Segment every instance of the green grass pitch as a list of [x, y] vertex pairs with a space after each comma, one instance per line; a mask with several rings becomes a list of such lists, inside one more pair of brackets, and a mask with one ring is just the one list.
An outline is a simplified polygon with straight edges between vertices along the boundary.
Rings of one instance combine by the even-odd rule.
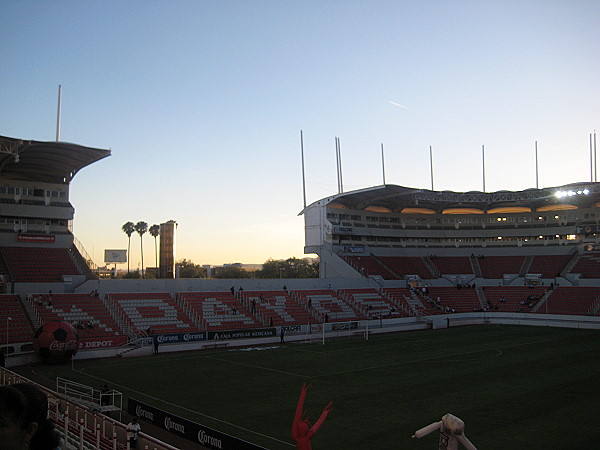
[[372, 336], [367, 340], [357, 337], [308, 344], [292, 343], [263, 348], [163, 354], [151, 357], [85, 361], [75, 361], [73, 372], [70, 366], [40, 366], [35, 369], [51, 379], [58, 376], [95, 386], [105, 383], [125, 394], [189, 419], [271, 449], [294, 449], [290, 433], [291, 423], [302, 382], [312, 383], [305, 406], [314, 422], [329, 399], [334, 401], [334, 410], [312, 440], [314, 449], [437, 449], [437, 432], [418, 440], [410, 438], [414, 431], [439, 419], [449, 412], [463, 419], [466, 425], [466, 436], [480, 449], [600, 449], [600, 332], [589, 330], [486, 325]]

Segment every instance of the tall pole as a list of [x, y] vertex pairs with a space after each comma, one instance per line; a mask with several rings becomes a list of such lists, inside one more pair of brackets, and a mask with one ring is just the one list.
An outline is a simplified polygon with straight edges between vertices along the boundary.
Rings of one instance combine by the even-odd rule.
[[429, 148], [430, 164], [430, 169], [431, 185], [431, 189], [433, 192], [434, 188], [434, 183], [433, 168], [432, 151], [432, 147], [430, 144]]
[[60, 142], [60, 132], [61, 112], [61, 107], [62, 91], [62, 87], [63, 86], [59, 85], [58, 92], [58, 98], [57, 115], [56, 136], [56, 142]]
[[590, 181], [593, 182], [594, 182], [593, 170], [594, 165], [593, 156], [592, 134], [591, 132], [589, 135], [589, 141], [590, 161]]
[[596, 143], [596, 130], [594, 130], [594, 140], [593, 138], [594, 146], [594, 171], [595, 175], [594, 180], [596, 182], [598, 181], [597, 174], [597, 162]]
[[339, 154], [339, 150], [338, 139], [339, 138], [335, 137], [336, 161], [337, 179], [338, 190], [338, 194], [341, 193], [340, 182], [340, 173]]
[[338, 184], [338, 193], [343, 193], [343, 183], [342, 170], [341, 151], [340, 140], [337, 136], [336, 139], [336, 152], [337, 162]]
[[482, 160], [483, 178], [483, 192], [486, 192], [485, 179], [485, 152], [484, 145], [482, 145]]
[[302, 173], [302, 177], [303, 195], [304, 207], [305, 209], [307, 205], [306, 198], [306, 194], [305, 173], [304, 153], [303, 142], [303, 133], [301, 129], [300, 131], [301, 145], [301, 153]]
[[382, 142], [381, 145], [381, 149], [382, 165], [383, 183], [384, 187], [386, 185], [385, 174], [385, 168], [384, 151], [384, 147]]
[[538, 154], [537, 139], [535, 142], [535, 157], [536, 175], [536, 189], [539, 189], [539, 181], [538, 162]]
[[341, 147], [340, 139], [338, 136], [339, 159], [340, 171], [340, 185], [341, 193], [345, 192], [344, 191], [343, 186], [343, 173], [342, 166]]

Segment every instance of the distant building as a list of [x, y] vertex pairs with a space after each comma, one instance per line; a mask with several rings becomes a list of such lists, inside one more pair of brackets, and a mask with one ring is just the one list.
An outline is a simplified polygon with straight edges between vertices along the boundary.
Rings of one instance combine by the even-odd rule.
[[[253, 271], [262, 269], [262, 264], [255, 264], [233, 263], [226, 263], [221, 266], [222, 267], [229, 267], [238, 268], [242, 270], [249, 271]], [[216, 269], [220, 266], [215, 266]]]
[[177, 223], [171, 219], [170, 221], [160, 224], [160, 261], [159, 268], [160, 278], [175, 278], [176, 242], [176, 237]]

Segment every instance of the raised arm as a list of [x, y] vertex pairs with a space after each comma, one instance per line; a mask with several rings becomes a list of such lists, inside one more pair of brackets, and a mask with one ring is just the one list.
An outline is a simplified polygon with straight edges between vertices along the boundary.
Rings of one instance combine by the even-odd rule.
[[412, 437], [415, 438], [420, 438], [433, 432], [440, 429], [442, 425], [442, 421], [438, 421], [431, 424], [416, 431]]
[[333, 401], [330, 401], [324, 408], [320, 416], [316, 422], [313, 425], [309, 431], [308, 436], [309, 434], [309, 438], [313, 436], [318, 430], [324, 422], [328, 415], [332, 410], [332, 405]]
[[297, 439], [297, 426], [301, 419], [303, 408], [304, 403], [307, 391], [309, 387], [308, 383], [303, 383], [297, 405], [294, 417], [292, 428], [292, 435], [293, 439]]

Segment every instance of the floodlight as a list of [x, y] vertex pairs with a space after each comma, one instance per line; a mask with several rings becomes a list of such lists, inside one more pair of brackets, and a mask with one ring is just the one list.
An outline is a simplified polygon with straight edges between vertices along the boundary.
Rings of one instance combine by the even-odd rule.
[[572, 191], [574, 190], [564, 191], [558, 191], [554, 194], [557, 198], [572, 197], [578, 195], [589, 195], [590, 191], [587, 189], [583, 189], [585, 190]]

